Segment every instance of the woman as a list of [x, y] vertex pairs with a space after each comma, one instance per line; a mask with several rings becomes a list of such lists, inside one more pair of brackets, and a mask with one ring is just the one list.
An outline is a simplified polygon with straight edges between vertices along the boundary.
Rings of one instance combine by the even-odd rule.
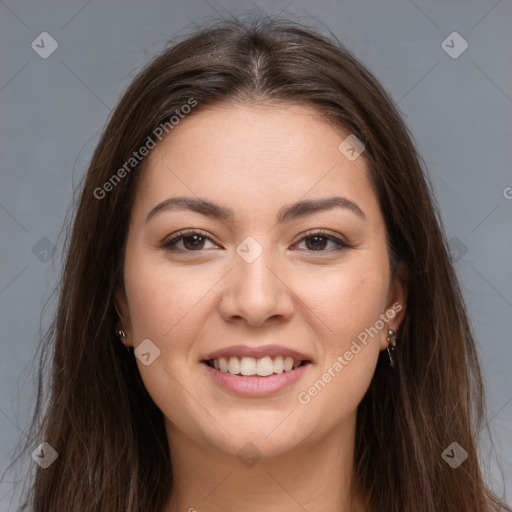
[[57, 455], [46, 468], [38, 467], [27, 502], [37, 511], [201, 511], [262, 510], [448, 512], [510, 510], [486, 488], [477, 456], [477, 434], [484, 417], [481, 376], [473, 336], [432, 196], [407, 129], [390, 99], [372, 75], [344, 47], [289, 21], [227, 21], [207, 28], [161, 54], [132, 83], [117, 106], [96, 149], [82, 189], [68, 251], [55, 327], [47, 341], [53, 356], [50, 403], [39, 424], [35, 414], [30, 445]]

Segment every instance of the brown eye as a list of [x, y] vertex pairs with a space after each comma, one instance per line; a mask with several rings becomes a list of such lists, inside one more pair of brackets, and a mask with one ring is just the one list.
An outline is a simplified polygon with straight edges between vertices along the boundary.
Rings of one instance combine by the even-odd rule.
[[204, 245], [205, 239], [206, 238], [199, 235], [194, 235], [185, 237], [182, 238], [184, 246], [187, 250], [202, 249]]
[[306, 237], [308, 238], [304, 239], [306, 243], [306, 247], [308, 247], [308, 249], [317, 250], [321, 250], [325, 249], [326, 246], [329, 241], [328, 237], [316, 235], [311, 237]]
[[[316, 232], [314, 233], [307, 233], [298, 243], [305, 243], [306, 247], [309, 252], [328, 252], [339, 251], [348, 248], [353, 247], [340, 239], [332, 235], [321, 232]], [[331, 250], [326, 250], [326, 246], [327, 246], [330, 241], [334, 244], [334, 248]]]
[[[170, 251], [198, 252], [206, 249], [204, 246], [207, 240], [211, 241], [211, 239], [199, 232], [183, 232], [163, 243], [162, 247]], [[182, 243], [181, 247], [178, 246]]]

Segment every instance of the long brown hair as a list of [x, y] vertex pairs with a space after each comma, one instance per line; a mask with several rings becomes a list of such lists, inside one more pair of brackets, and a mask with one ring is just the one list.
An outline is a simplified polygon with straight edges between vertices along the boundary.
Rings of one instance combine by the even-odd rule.
[[[477, 453], [477, 438], [485, 417], [482, 381], [473, 334], [450, 257], [438, 209], [410, 135], [391, 99], [370, 72], [341, 44], [297, 23], [276, 19], [227, 20], [208, 26], [163, 52], [138, 75], [122, 97], [98, 143], [81, 190], [64, 267], [55, 322], [43, 345], [44, 360], [50, 361], [48, 389], [41, 369], [37, 403], [27, 447], [33, 448], [44, 440], [57, 450], [59, 459], [46, 469], [37, 468], [24, 504], [32, 506], [35, 512], [90, 511], [161, 512], [172, 490], [171, 462], [162, 414], [145, 389], [132, 353], [127, 352], [114, 334], [118, 319], [113, 293], [122, 280], [123, 255], [130, 212], [138, 181], [149, 159], [144, 159], [107, 188], [105, 184], [175, 111], [192, 99], [198, 103], [191, 115], [220, 102], [246, 103], [273, 100], [312, 105], [327, 121], [351, 131], [366, 145], [365, 155], [386, 225], [391, 261], [404, 263], [408, 270], [408, 295], [406, 315], [398, 333], [397, 366], [393, 372], [381, 357], [369, 388], [358, 409], [356, 440], [354, 490], [365, 498], [367, 511], [442, 512], [509, 510], [485, 485]], [[440, 455], [454, 441], [467, 452], [467, 459], [455, 470]], [[49, 402], [44, 410], [40, 405], [46, 395]]]

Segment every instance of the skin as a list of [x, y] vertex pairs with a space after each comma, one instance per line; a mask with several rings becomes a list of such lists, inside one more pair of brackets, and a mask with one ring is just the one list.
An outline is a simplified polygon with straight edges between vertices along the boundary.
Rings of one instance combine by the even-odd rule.
[[[387, 328], [397, 330], [405, 314], [406, 292], [402, 271], [391, 281], [383, 215], [368, 177], [364, 155], [350, 162], [337, 147], [349, 133], [327, 123], [311, 107], [291, 104], [228, 105], [202, 110], [184, 119], [150, 154], [149, 166], [141, 180], [132, 209], [124, 265], [124, 289], [116, 292], [127, 343], [136, 347], [147, 337], [160, 349], [160, 355], [148, 367], [136, 360], [146, 388], [164, 415], [173, 469], [173, 494], [166, 511], [231, 511], [250, 504], [254, 511], [304, 511], [361, 510], [357, 497], [349, 504], [357, 407], [369, 386], [380, 351], [387, 349]], [[299, 381], [270, 397], [244, 398], [215, 384], [201, 360], [213, 350], [240, 344], [257, 346], [271, 342], [307, 353], [312, 363]], [[351, 345], [352, 341], [398, 301], [403, 307], [345, 366], [306, 406], [298, 402], [298, 393], [306, 391]], [[366, 221], [348, 209], [335, 208], [277, 224], [276, 217], [279, 208], [302, 199], [326, 198], [339, 195], [355, 202], [366, 215]], [[163, 210], [146, 222], [147, 215], [157, 204], [173, 196], [201, 197], [234, 210], [233, 222], [217, 220], [189, 210]], [[264, 251], [253, 263], [247, 263], [235, 250], [248, 235], [258, 241]], [[177, 241], [174, 252], [161, 246], [174, 233], [189, 228], [205, 231], [207, 239]], [[354, 246], [336, 252], [337, 244], [331, 241], [304, 239], [304, 231], [323, 229]], [[241, 462], [236, 453], [250, 441], [263, 457], [251, 468]]]

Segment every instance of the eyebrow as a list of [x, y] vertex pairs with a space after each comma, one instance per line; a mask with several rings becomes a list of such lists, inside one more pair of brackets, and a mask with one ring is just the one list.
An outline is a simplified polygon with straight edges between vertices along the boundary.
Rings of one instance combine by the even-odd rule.
[[[277, 223], [281, 224], [287, 221], [302, 217], [322, 211], [330, 210], [336, 207], [340, 207], [354, 213], [362, 219], [367, 220], [366, 216], [359, 206], [354, 202], [346, 198], [336, 196], [327, 198], [304, 200], [282, 207], [279, 211], [276, 217]], [[192, 197], [173, 197], [163, 201], [155, 206], [148, 214], [146, 218], [146, 223], [160, 212], [171, 210], [190, 210], [206, 216], [228, 222], [233, 222], [234, 218], [234, 211], [205, 199]]]

